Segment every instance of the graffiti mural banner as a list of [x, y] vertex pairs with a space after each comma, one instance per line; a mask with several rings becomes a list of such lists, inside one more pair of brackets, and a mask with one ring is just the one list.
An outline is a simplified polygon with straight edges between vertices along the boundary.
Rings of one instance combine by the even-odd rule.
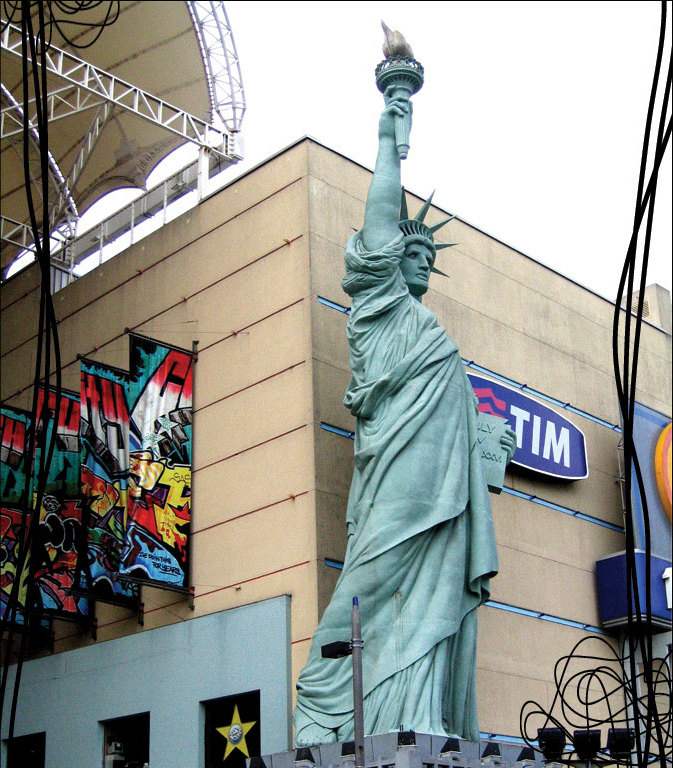
[[[34, 458], [34, 478], [38, 476], [44, 462], [45, 484], [39, 512], [39, 540], [31, 547], [33, 577], [37, 587], [38, 604], [36, 608], [39, 612], [73, 620], [82, 620], [88, 616], [90, 608], [88, 598], [72, 594], [77, 568], [78, 552], [82, 539], [82, 507], [79, 483], [79, 438], [80, 404], [79, 394], [61, 390], [60, 399], [52, 388], [40, 387], [38, 391], [38, 414]], [[46, 464], [48, 457], [42, 454], [48, 448], [53, 434], [55, 439], [51, 460]], [[33, 509], [37, 504], [37, 494], [33, 488]]]
[[102, 601], [118, 604], [134, 604], [137, 599], [137, 588], [118, 579], [126, 523], [129, 468], [129, 413], [127, 398], [128, 373], [94, 361], [81, 359], [80, 400], [80, 429], [81, 449], [79, 473], [84, 510], [85, 544], [82, 549], [78, 566], [78, 590]]
[[192, 388], [194, 355], [190, 352], [167, 346], [145, 337], [130, 334], [130, 374], [128, 393], [130, 416], [129, 438], [130, 442], [128, 515], [120, 574], [132, 581], [181, 590], [188, 589], [188, 561], [191, 508]]
[[[24, 515], [23, 511], [29, 503], [30, 494], [27, 487], [26, 458], [28, 432], [30, 424], [30, 415], [26, 412], [5, 406], [0, 409], [0, 534], [2, 539], [0, 577], [0, 619], [5, 620], [10, 618], [7, 611], [15, 581], [22, 546], [25, 542], [31, 515], [29, 511]], [[29, 562], [26, 558], [19, 587], [17, 611], [14, 616], [15, 623], [23, 623], [29, 568]]]

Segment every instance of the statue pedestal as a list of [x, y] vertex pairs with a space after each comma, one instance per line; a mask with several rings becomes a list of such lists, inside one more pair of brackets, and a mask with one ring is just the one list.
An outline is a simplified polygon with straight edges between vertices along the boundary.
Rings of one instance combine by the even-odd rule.
[[[522, 755], [523, 745], [483, 739], [479, 742], [469, 742], [461, 739], [425, 734], [417, 734], [407, 731], [365, 737], [365, 768], [489, 768], [543, 768], [544, 764], [541, 753], [535, 751], [535, 760]], [[260, 757], [254, 757], [246, 760], [247, 768], [354, 768], [355, 763], [353, 742], [339, 742], [334, 744], [318, 745]]]

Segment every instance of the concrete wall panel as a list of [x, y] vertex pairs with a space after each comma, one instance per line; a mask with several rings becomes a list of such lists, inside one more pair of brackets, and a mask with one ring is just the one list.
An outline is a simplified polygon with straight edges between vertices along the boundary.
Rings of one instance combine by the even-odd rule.
[[309, 191], [311, 211], [310, 216], [310, 224], [311, 232], [320, 236], [342, 248], [354, 232], [361, 228], [363, 217], [363, 206], [362, 201], [318, 178], [310, 177], [309, 182]]
[[316, 360], [313, 367], [314, 371], [314, 410], [316, 422], [324, 422], [351, 431], [355, 430], [355, 418], [342, 402], [350, 379], [350, 371], [340, 369]]
[[[318, 569], [318, 614], [321, 618], [330, 601], [340, 574], [340, 570], [324, 565]], [[348, 640], [351, 638], [343, 638]]]
[[315, 425], [315, 447], [316, 489], [342, 497], [348, 497], [352, 475], [353, 461], [353, 441], [321, 429], [319, 425]]
[[[195, 768], [203, 764], [203, 723], [200, 701], [257, 689], [261, 690], [261, 748], [264, 753], [280, 751], [290, 747], [288, 729], [290, 712], [289, 679], [289, 599], [282, 598], [217, 614], [108, 643], [26, 662], [22, 674], [22, 705], [18, 711], [15, 735], [46, 731], [46, 765], [85, 768], [101, 764], [103, 752], [103, 720], [150, 711], [150, 764], [171, 768]], [[9, 711], [3, 722], [3, 738], [8, 730]]]
[[561, 484], [547, 482], [543, 477], [526, 477], [511, 473], [508, 481], [514, 489], [592, 516], [616, 526], [623, 527], [622, 505], [619, 487], [614, 475], [590, 469], [590, 477], [585, 480], [578, 480], [573, 483]]
[[307, 560], [310, 552], [316, 550], [313, 532], [314, 500], [312, 495], [305, 495], [233, 520], [213, 528], [194, 539], [194, 565], [192, 569], [192, 581], [197, 591], [197, 597], [217, 589], [255, 580], [272, 571], [285, 570]]
[[194, 467], [199, 468], [232, 454], [308, 423], [311, 417], [310, 408], [311, 386], [310, 375], [305, 366], [297, 366], [280, 375], [240, 392], [235, 396], [215, 403], [210, 407], [197, 412], [194, 419], [194, 431], [200, 430], [198, 449], [193, 452]]
[[623, 534], [589, 522], [583, 521], [553, 509], [503, 493], [498, 497], [491, 496], [496, 535], [499, 546], [513, 548], [537, 557], [547, 557], [554, 561], [586, 571], [592, 571], [598, 558], [619, 550], [624, 544]]
[[[498, 576], [492, 582], [491, 598], [495, 601], [527, 608], [566, 619], [596, 626], [600, 625], [594, 571], [581, 569], [555, 560], [548, 556], [537, 556], [499, 544], [498, 549], [500, 568]], [[563, 589], [558, 588], [562, 583]]]
[[350, 373], [348, 358], [348, 346], [346, 338], [346, 326], [348, 318], [346, 314], [323, 305], [314, 300], [312, 304], [313, 352], [315, 359], [342, 371]]
[[[312, 426], [308, 425], [205, 468], [193, 472], [194, 513], [193, 518], [193, 529], [196, 533], [218, 523], [282, 501], [311, 490], [313, 483], [313, 465]], [[264, 466], [264, 472], [260, 472], [260, 466]]]
[[[516, 686], [520, 677], [553, 683], [554, 667], [557, 660], [570, 652], [578, 641], [584, 637], [600, 638], [605, 636], [593, 635], [585, 631], [484, 606], [479, 611], [478, 674], [482, 669], [512, 676], [510, 685]], [[600, 639], [594, 642], [601, 644]]]
[[345, 243], [335, 243], [312, 231], [310, 235], [311, 261], [313, 292], [344, 306], [350, 306], [351, 298], [342, 289], [342, 281], [345, 275], [344, 252]]
[[520, 737], [518, 714], [523, 703], [528, 700], [538, 701], [545, 707], [549, 705], [548, 688], [544, 681], [522, 677], [516, 678], [500, 672], [479, 668], [477, 678], [477, 692], [479, 727], [482, 732], [505, 734]]
[[[310, 176], [328, 183], [352, 197], [360, 200], [363, 207], [371, 180], [371, 170], [349, 161], [345, 162], [343, 157], [315, 142], [310, 142], [308, 149], [308, 167]], [[316, 226], [311, 226], [312, 232]]]
[[318, 559], [327, 558], [343, 562], [345, 556], [346, 542], [346, 519], [347, 497], [316, 491], [316, 531]]
[[250, 326], [243, 332], [223, 337], [215, 330], [210, 333], [203, 329], [199, 334], [203, 350], [199, 355], [196, 371], [196, 385], [199, 391], [199, 407], [203, 408], [219, 399], [227, 397], [268, 377], [276, 375], [289, 367], [303, 363], [310, 357], [309, 336], [305, 330], [308, 324], [309, 304], [308, 299], [303, 299]]

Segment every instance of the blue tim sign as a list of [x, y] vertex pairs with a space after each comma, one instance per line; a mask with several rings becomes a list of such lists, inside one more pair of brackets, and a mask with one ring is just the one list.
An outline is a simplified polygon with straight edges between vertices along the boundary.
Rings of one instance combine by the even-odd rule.
[[478, 399], [480, 411], [505, 418], [517, 435], [517, 448], [512, 464], [549, 476], [569, 480], [577, 480], [589, 477], [585, 438], [581, 430], [557, 412], [520, 392], [493, 381], [468, 373], [468, 377]]

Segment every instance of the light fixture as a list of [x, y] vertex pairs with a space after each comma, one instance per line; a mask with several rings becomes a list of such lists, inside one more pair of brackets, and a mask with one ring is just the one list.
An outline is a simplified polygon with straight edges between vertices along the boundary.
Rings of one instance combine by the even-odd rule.
[[482, 761], [486, 758], [496, 757], [500, 757], [501, 755], [500, 745], [494, 742], [488, 742], [481, 756]]
[[619, 761], [626, 761], [630, 758], [635, 746], [635, 733], [633, 729], [623, 728], [621, 729], [610, 729], [608, 732], [606, 747], [611, 757]]
[[321, 646], [321, 654], [323, 658], [333, 658], [331, 659], [341, 658], [352, 654], [351, 643], [346, 641], [336, 641]]
[[515, 768], [518, 766], [521, 768], [527, 768], [527, 766], [532, 766], [536, 765], [535, 750], [531, 747], [527, 746], [522, 749], [514, 763]]
[[294, 765], [300, 768], [308, 768], [308, 766], [315, 766], [315, 761], [309, 747], [302, 747], [296, 750]]
[[600, 740], [601, 734], [599, 730], [595, 729], [589, 729], [585, 730], [575, 730], [573, 736], [573, 743], [575, 751], [579, 759], [585, 761], [589, 761], [593, 760], [600, 749]]
[[460, 753], [460, 743], [458, 738], [453, 737], [449, 737], [446, 741], [442, 747], [440, 751], [440, 756], [444, 756], [453, 753]]
[[416, 746], [416, 736], [414, 730], [400, 730], [397, 735], [397, 740], [398, 746]]
[[538, 741], [539, 747], [546, 761], [560, 761], [565, 748], [565, 735], [562, 729], [558, 728], [542, 728], [538, 730]]
[[355, 746], [354, 741], [346, 741], [342, 743], [341, 756], [342, 758], [346, 757], [351, 758], [349, 757], [354, 757], [355, 753]]

